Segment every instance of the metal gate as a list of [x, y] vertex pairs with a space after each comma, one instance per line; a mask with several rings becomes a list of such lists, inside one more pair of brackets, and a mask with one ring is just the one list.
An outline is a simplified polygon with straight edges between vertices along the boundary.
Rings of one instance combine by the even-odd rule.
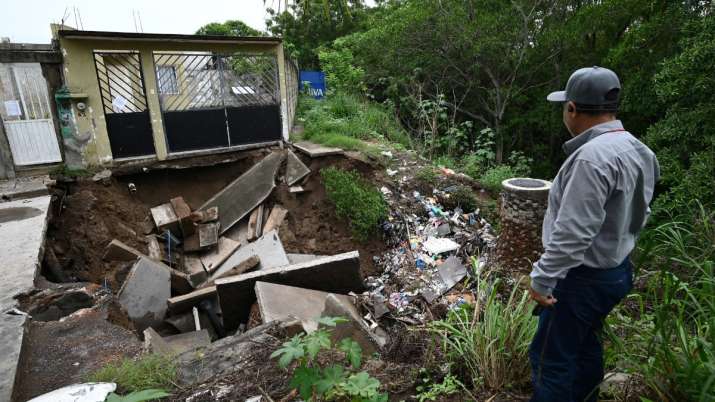
[[111, 150], [114, 159], [155, 155], [155, 150], [142, 70], [140, 53], [134, 51], [94, 51], [94, 56], [97, 78], [101, 96]]
[[42, 74], [40, 63], [8, 63], [0, 65], [0, 98], [2, 109], [0, 113], [2, 118], [15, 165], [23, 166], [61, 162], [62, 158], [55, 131], [46, 80]]
[[155, 52], [154, 57], [158, 90], [167, 142], [170, 152], [201, 150], [275, 141], [281, 138], [280, 101], [277, 64], [275, 55], [249, 55], [243, 54], [223, 55], [206, 52], [187, 52], [177, 53]]

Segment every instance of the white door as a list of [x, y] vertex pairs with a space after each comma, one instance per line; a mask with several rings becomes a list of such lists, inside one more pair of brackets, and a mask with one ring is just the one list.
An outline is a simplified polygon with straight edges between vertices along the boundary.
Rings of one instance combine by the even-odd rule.
[[55, 132], [47, 85], [42, 73], [39, 63], [7, 63], [0, 66], [0, 111], [15, 165], [22, 166], [60, 162], [62, 161], [60, 150]]

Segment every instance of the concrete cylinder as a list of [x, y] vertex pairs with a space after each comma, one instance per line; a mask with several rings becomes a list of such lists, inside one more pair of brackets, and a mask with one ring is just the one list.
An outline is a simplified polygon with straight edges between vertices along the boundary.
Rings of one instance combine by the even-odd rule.
[[513, 271], [528, 273], [531, 269], [531, 264], [539, 258], [543, 250], [541, 234], [544, 216], [548, 203], [548, 196], [551, 186], [551, 182], [539, 179], [525, 178], [512, 178], [502, 181], [501, 204], [500, 208], [501, 228], [496, 245], [496, 261], [503, 268]]

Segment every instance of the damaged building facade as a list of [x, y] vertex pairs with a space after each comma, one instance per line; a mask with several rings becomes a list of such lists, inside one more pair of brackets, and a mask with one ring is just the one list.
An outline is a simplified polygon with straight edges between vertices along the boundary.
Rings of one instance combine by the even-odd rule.
[[0, 48], [0, 68], [3, 128], [0, 132], [3, 170], [2, 178], [13, 178], [15, 170], [53, 166], [63, 162], [70, 168], [109, 167], [166, 160], [267, 146], [287, 139], [294, 118], [298, 87], [298, 71], [295, 63], [285, 57], [281, 39], [270, 37], [236, 37], [84, 31], [53, 24], [53, 45], [3, 44]]

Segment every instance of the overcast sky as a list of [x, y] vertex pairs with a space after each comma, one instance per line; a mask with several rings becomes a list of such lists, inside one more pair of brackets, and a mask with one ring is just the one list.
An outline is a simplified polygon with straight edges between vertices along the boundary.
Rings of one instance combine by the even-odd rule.
[[[2, 0], [0, 7], [0, 37], [9, 37], [12, 42], [41, 43], [49, 43], [51, 38], [49, 25], [53, 22], [59, 22], [66, 10], [66, 24], [75, 26], [74, 7], [78, 8], [84, 30], [92, 30], [135, 32], [135, 24], [132, 15], [133, 10], [139, 10], [144, 33], [170, 33], [191, 34], [204, 24], [211, 22], [220, 22], [230, 19], [239, 19], [256, 29], [265, 29], [265, 21], [266, 14], [263, 0], [70, 0]], [[265, 1], [270, 5], [272, 0]]]

